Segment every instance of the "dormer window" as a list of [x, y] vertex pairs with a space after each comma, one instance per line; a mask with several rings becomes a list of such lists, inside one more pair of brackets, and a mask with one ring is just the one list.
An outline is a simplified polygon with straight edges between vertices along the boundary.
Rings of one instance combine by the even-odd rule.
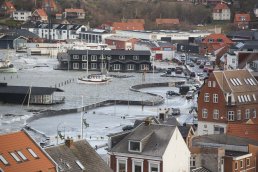
[[133, 60], [139, 60], [139, 56], [133, 56]]
[[141, 152], [141, 142], [137, 141], [129, 141], [129, 151], [136, 152]]
[[120, 57], [119, 55], [119, 60], [125, 60], [125, 56], [121, 55]]

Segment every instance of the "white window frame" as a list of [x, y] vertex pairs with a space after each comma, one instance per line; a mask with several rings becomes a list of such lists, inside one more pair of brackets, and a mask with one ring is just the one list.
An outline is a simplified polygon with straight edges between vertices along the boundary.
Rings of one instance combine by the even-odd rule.
[[[125, 165], [125, 172], [127, 172], [127, 158], [123, 157], [117, 157], [116, 168], [116, 172], [119, 172], [119, 162], [126, 164]], [[123, 163], [123, 161], [124, 161], [124, 162]]]
[[208, 110], [204, 108], [203, 110], [202, 108], [202, 118], [208, 118]]
[[3, 157], [4, 156], [0, 154], [0, 160], [4, 165], [8, 165], [10, 163]]
[[204, 102], [209, 102], [209, 93], [205, 93], [204, 96]]
[[253, 118], [256, 118], [257, 116], [257, 114], [256, 109], [253, 109]]
[[147, 64], [141, 64], [140, 66], [140, 70], [149, 70], [149, 65]]
[[132, 71], [135, 70], [135, 64], [127, 64], [127, 69], [128, 71]]
[[208, 81], [208, 87], [211, 87], [212, 86], [212, 82], [210, 81]]
[[219, 110], [218, 109], [214, 109], [213, 112], [213, 119], [217, 119], [218, 121], [219, 117]]
[[243, 160], [240, 160], [240, 168], [243, 168]]
[[27, 148], [27, 149], [31, 155], [35, 158], [39, 158], [37, 154], [30, 148]]
[[234, 115], [234, 111], [228, 111], [228, 116], [227, 114], [228, 118], [228, 121], [234, 121], [234, 117], [235, 119]]
[[121, 64], [113, 64], [113, 69], [114, 71], [118, 71], [121, 70]]
[[119, 60], [125, 60], [125, 56], [124, 55], [120, 55], [119, 58]]
[[[127, 142], [129, 143], [128, 146], [128, 151], [131, 152], [141, 152], [142, 150], [142, 143], [140, 141], [136, 141], [130, 140]], [[139, 150], [131, 150], [131, 142], [135, 142], [139, 143]]]
[[141, 165], [141, 172], [143, 172], [143, 167], [144, 169], [143, 162], [145, 160], [141, 159], [138, 159], [132, 158], [132, 172], [136, 171], [135, 170], [135, 166], [137, 162], [138, 163]]
[[238, 161], [236, 161], [234, 165], [234, 169], [237, 170], [238, 168]]
[[84, 70], [88, 68], [87, 63], [82, 63], [82, 69], [84, 69]]
[[237, 120], [241, 120], [241, 110], [237, 110]]
[[82, 61], [87, 61], [88, 60], [88, 56], [86, 55], [82, 55]]
[[91, 69], [97, 69], [97, 63], [91, 63]]
[[250, 119], [250, 109], [245, 109], [245, 119]]
[[[191, 156], [190, 159], [190, 167], [193, 168], [191, 167], [195, 168], [196, 166], [196, 156]], [[193, 162], [195, 162], [194, 166], [193, 163]]]
[[73, 63], [73, 69], [79, 69], [79, 63]]
[[216, 81], [213, 81], [213, 87], [216, 87]]
[[29, 160], [27, 158], [21, 151], [17, 151], [17, 153], [24, 161]]
[[213, 94], [213, 103], [218, 103], [218, 94]]
[[139, 60], [139, 56], [135, 55], [133, 56], [133, 60]]
[[97, 55], [91, 55], [91, 61], [97, 61]]
[[157, 172], [160, 172], [160, 163], [161, 162], [157, 161], [148, 160], [148, 168], [149, 170], [147, 171], [152, 172], [151, 169], [153, 167], [157, 166], [158, 170]]
[[250, 158], [246, 158], [246, 165], [247, 167], [250, 166]]
[[79, 55], [73, 55], [73, 59], [79, 59]]
[[21, 162], [21, 159], [14, 153], [16, 152], [10, 152], [10, 154], [17, 162]]

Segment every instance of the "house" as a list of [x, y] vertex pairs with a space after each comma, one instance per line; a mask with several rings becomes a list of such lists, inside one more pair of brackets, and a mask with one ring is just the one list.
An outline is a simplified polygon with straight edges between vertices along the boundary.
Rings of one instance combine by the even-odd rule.
[[85, 9], [70, 8], [69, 9], [65, 9], [65, 11], [63, 13], [65, 19], [85, 19], [85, 14], [86, 14], [84, 10]]
[[249, 28], [249, 24], [251, 20], [250, 15], [251, 14], [240, 13], [236, 13], [234, 19], [234, 24], [240, 29], [244, 29], [242, 30], [247, 29]]
[[213, 134], [226, 133], [226, 129], [229, 123], [242, 123], [247, 121], [251, 119], [256, 123], [258, 122], [256, 114], [258, 110], [258, 82], [250, 72], [245, 69], [237, 70], [215, 71], [211, 73], [208, 79], [206, 79], [204, 84], [201, 88], [199, 94], [197, 102], [198, 102], [198, 129], [197, 131], [198, 135]]
[[114, 33], [110, 33], [109, 31], [101, 29], [92, 29], [90, 30], [84, 30], [79, 33], [79, 39], [88, 43], [104, 43], [106, 38], [111, 36], [115, 34]]
[[79, 33], [87, 28], [83, 25], [77, 24], [59, 24], [53, 23], [50, 25], [46, 23], [38, 22], [37, 21], [36, 25], [28, 26], [24, 26], [24, 29], [26, 29], [42, 38], [54, 40], [70, 40], [68, 39], [74, 40], [79, 38]]
[[240, 30], [238, 31], [233, 31], [228, 33], [227, 36], [230, 39], [234, 42], [241, 42], [254, 40], [258, 40], [258, 31], [252, 30]]
[[222, 34], [211, 34], [205, 37], [204, 38], [200, 44], [200, 54], [202, 55], [211, 54], [215, 51], [219, 49], [225, 47], [229, 47], [234, 44], [233, 43], [226, 35]]
[[254, 7], [254, 13], [255, 17], [258, 17], [258, 5], [257, 3]]
[[12, 17], [13, 12], [16, 11], [16, 10], [13, 3], [10, 1], [4, 1], [2, 5], [1, 6], [1, 11], [2, 15], [8, 16]]
[[134, 45], [136, 44], [138, 40], [135, 38], [121, 36], [115, 35], [111, 35], [113, 36], [107, 37], [105, 39], [105, 43], [109, 45], [110, 48], [111, 46], [111, 49], [130, 50], [133, 50], [134, 49]]
[[140, 22], [113, 22], [112, 26], [111, 26], [113, 31], [120, 30], [136, 30], [143, 31], [144, 29], [144, 24]]
[[105, 69], [109, 71], [120, 71], [120, 72], [124, 71], [128, 72], [145, 71], [151, 70], [150, 53], [149, 51], [139, 51], [119, 50], [68, 50], [67, 53], [58, 53], [59, 68], [66, 70], [70, 69], [71, 70], [87, 70], [87, 65], [89, 70], [94, 71], [99, 71]]
[[0, 171], [10, 172], [25, 171], [41, 171], [56, 172], [58, 171], [57, 166], [53, 160], [53, 159], [48, 156], [48, 155], [25, 131], [19, 131], [17, 132], [0, 135], [0, 153], [1, 151], [0, 158]]
[[54, 13], [58, 11], [58, 7], [55, 0], [42, 0], [42, 8], [46, 9], [50, 8], [51, 12], [55, 12]]
[[27, 38], [22, 36], [9, 34], [7, 34], [9, 33], [5, 34], [1, 37], [0, 38], [0, 49], [16, 49], [20, 46], [18, 45], [21, 44], [27, 43], [28, 39]]
[[73, 139], [71, 138], [67, 138], [64, 144], [60, 144], [52, 147], [45, 148], [45, 150], [53, 160], [57, 163], [59, 171], [74, 172], [83, 172], [81, 171], [90, 172], [112, 172], [112, 171], [104, 161], [96, 152], [86, 140], [73, 141]]
[[56, 13], [56, 19], [58, 20], [62, 20], [63, 19], [63, 15], [60, 13]]
[[257, 69], [255, 65], [258, 60], [258, 55], [257, 57], [258, 53], [256, 52], [247, 52], [245, 51], [241, 52], [242, 51], [238, 52], [237, 58], [238, 62], [238, 68], [242, 69], [246, 67], [252, 68], [255, 71], [257, 71]]
[[46, 22], [48, 21], [48, 16], [45, 10], [43, 9], [36, 9], [32, 14], [31, 20], [35, 21]]
[[64, 91], [58, 88], [44, 87], [39, 87], [19, 86], [10, 86], [6, 84], [8, 83], [0, 83], [0, 101], [6, 103], [26, 104], [28, 104], [28, 100], [30, 105], [31, 104], [49, 105], [53, 104], [62, 103], [64, 103], [64, 96], [60, 99], [54, 99], [53, 93], [56, 92], [62, 92]]
[[179, 23], [179, 19], [175, 18], [175, 19], [170, 18], [162, 19], [161, 18], [157, 18], [155, 22], [157, 27], [159, 28], [160, 27], [169, 27], [177, 25], [181, 24]]
[[145, 20], [143, 19], [127, 19], [126, 21], [130, 23], [132, 22], [135, 23], [133, 22], [138, 23], [143, 23], [141, 24], [145, 25]]
[[244, 138], [222, 134], [215, 134], [213, 135], [206, 135], [200, 136], [193, 138], [193, 147], [191, 156], [192, 164], [197, 168], [200, 166], [205, 168], [211, 171], [226, 172], [246, 171], [250, 171], [255, 172], [257, 168], [257, 160], [258, 142], [255, 140]]
[[[117, 143], [112, 145], [112, 147], [109, 147], [108, 153], [109, 159], [108, 161], [110, 166], [113, 171], [122, 171], [126, 172], [137, 171], [143, 172], [147, 171], [158, 172], [167, 172], [172, 170], [176, 172], [189, 172], [190, 170], [189, 162], [190, 156], [190, 152], [181, 135], [177, 127], [169, 125], [153, 124], [149, 123], [148, 120], [132, 130], [132, 132], [121, 138]], [[112, 138], [110, 138], [109, 142], [112, 142]]]
[[28, 21], [30, 18], [32, 14], [31, 15], [31, 11], [27, 11], [17, 10], [18, 11], [14, 11], [12, 15], [13, 19], [17, 21]]
[[230, 9], [227, 5], [227, 4], [221, 2], [219, 3], [213, 8], [213, 12], [212, 14], [213, 20], [217, 20], [221, 21], [230, 20], [231, 18], [231, 14]]

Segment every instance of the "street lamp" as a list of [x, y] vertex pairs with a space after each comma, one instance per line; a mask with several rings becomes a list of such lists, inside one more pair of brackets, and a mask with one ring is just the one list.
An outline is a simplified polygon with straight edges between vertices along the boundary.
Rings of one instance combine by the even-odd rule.
[[82, 136], [81, 136], [83, 140], [83, 133], [84, 125], [86, 129], [87, 128], [89, 127], [89, 123], [87, 123], [87, 119], [85, 118], [84, 117], [85, 114], [87, 114], [87, 112], [84, 112], [81, 119], [82, 126], [81, 124], [82, 129], [81, 127], [82, 132]]

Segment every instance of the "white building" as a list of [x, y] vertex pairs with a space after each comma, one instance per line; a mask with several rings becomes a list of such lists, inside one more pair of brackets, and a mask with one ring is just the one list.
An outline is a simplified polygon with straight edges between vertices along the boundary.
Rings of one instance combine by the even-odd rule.
[[213, 20], [230, 20], [231, 16], [231, 12], [229, 7], [224, 3], [219, 3], [214, 7], [212, 15], [213, 16]]
[[258, 16], [258, 4], [256, 4], [254, 8], [254, 13], [257, 18]]
[[26, 29], [42, 38], [54, 40], [58, 40], [63, 41], [67, 40], [72, 39], [72, 40], [79, 39], [79, 33], [84, 30], [86, 30], [86, 28], [84, 25], [70, 24], [52, 24], [52, 26], [50, 28], [48, 24], [40, 23], [36, 25], [37, 26], [26, 28]]
[[28, 18], [30, 18], [32, 14], [31, 11], [14, 11], [12, 15], [14, 20], [19, 21], [26, 21], [30, 19]]
[[94, 29], [90, 30], [84, 30], [80, 32], [79, 33], [79, 39], [84, 41], [88, 43], [105, 43], [105, 40], [106, 38], [111, 36], [115, 34], [113, 33], [107, 32], [106, 30], [98, 29]]

